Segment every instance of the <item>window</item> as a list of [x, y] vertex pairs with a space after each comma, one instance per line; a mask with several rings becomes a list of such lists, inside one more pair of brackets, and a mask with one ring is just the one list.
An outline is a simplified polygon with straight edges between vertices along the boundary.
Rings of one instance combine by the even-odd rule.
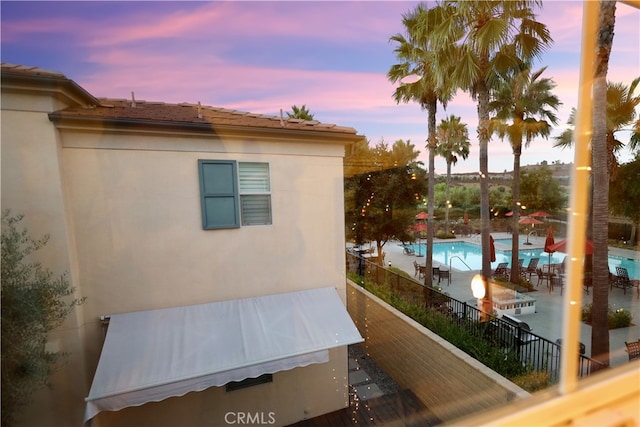
[[242, 221], [242, 225], [264, 225], [272, 223], [271, 210], [269, 167], [268, 163], [257, 163], [241, 162], [239, 165], [239, 183]]
[[269, 169], [268, 163], [246, 162], [238, 162], [230, 160], [198, 160], [200, 184], [203, 229], [217, 229], [236, 228], [242, 225], [264, 225], [272, 223]]
[[255, 386], [260, 384], [264, 384], [273, 382], [273, 374], [264, 374], [254, 378], [247, 378], [241, 381], [234, 381], [230, 382], [225, 385], [225, 390], [228, 392], [250, 387]]

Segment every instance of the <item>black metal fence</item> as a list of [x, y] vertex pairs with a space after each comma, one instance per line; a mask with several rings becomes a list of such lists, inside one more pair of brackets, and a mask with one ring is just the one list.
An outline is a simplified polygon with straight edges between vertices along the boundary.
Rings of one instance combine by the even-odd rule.
[[[513, 350], [520, 359], [521, 363], [536, 371], [547, 373], [552, 382], [559, 380], [561, 344], [559, 340], [554, 342], [532, 332], [526, 324], [511, 316], [492, 317], [470, 304], [453, 298], [432, 288], [427, 288], [413, 278], [401, 275], [357, 254], [347, 251], [346, 265], [348, 273], [354, 273], [366, 282], [375, 284], [388, 290], [396, 297], [416, 306], [445, 313], [450, 321], [480, 337], [506, 350]], [[585, 377], [606, 367], [602, 363], [584, 355], [584, 348], [581, 343], [578, 367], [578, 377]]]

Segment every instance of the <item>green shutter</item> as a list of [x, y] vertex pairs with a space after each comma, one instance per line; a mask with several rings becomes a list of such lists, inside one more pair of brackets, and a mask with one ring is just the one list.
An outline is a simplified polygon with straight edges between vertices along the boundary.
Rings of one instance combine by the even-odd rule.
[[202, 216], [203, 228], [208, 229], [235, 228], [239, 227], [238, 194], [236, 180], [236, 161], [198, 160], [200, 183]]

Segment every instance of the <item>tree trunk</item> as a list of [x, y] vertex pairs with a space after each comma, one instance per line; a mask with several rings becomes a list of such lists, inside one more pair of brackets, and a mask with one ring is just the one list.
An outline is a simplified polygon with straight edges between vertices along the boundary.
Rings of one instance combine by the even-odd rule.
[[445, 218], [445, 232], [448, 236], [449, 232], [449, 216], [450, 194], [450, 187], [451, 165], [451, 161], [447, 160], [447, 165], [446, 188], [446, 195]]
[[512, 220], [514, 223], [512, 238], [512, 248], [511, 271], [510, 281], [513, 283], [519, 283], [519, 216], [519, 210], [520, 206], [519, 199], [519, 178], [520, 168], [521, 146], [513, 147], [514, 158], [513, 171], [513, 186], [512, 190], [513, 198], [513, 205], [512, 209], [513, 213]]
[[613, 38], [615, 19], [615, 1], [601, 1], [600, 6], [596, 63], [596, 72], [593, 89], [593, 123], [592, 146], [593, 200], [593, 217], [592, 230], [594, 251], [593, 258], [593, 293], [591, 346], [592, 350], [592, 357], [607, 365], [609, 360], [608, 299], [609, 289], [608, 278], [609, 274], [608, 259], [608, 202], [609, 186], [606, 107], [607, 79], [608, 64]]
[[434, 223], [433, 219], [434, 215], [434, 185], [435, 177], [434, 173], [435, 163], [435, 155], [436, 139], [435, 135], [436, 129], [436, 121], [437, 99], [432, 99], [426, 106], [428, 114], [428, 139], [427, 146], [429, 155], [428, 176], [428, 207], [427, 230], [427, 239], [425, 259], [425, 271], [424, 284], [425, 288], [431, 288], [433, 285], [432, 275], [433, 259], [433, 248], [434, 232], [433, 234]]
[[489, 120], [489, 106], [490, 94], [486, 82], [482, 81], [478, 85], [478, 115], [479, 121], [478, 130], [479, 152], [480, 186], [480, 195], [481, 199], [480, 214], [481, 239], [482, 247], [482, 273], [486, 286], [486, 293], [483, 299], [483, 312], [492, 313], [491, 271], [490, 248], [490, 218], [488, 174], [488, 144], [490, 137], [488, 128]]

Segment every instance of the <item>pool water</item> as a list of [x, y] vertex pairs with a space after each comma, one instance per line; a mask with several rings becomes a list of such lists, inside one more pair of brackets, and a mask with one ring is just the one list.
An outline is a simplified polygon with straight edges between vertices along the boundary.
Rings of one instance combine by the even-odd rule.
[[[433, 260], [438, 263], [446, 265], [458, 270], [480, 270], [482, 266], [481, 246], [466, 242], [441, 242], [433, 244]], [[521, 249], [519, 252], [519, 258], [525, 259], [523, 265], [527, 266], [531, 258], [538, 257], [539, 261], [538, 266], [551, 263], [562, 263], [566, 255], [565, 253], [557, 252], [550, 255], [541, 249]], [[626, 268], [631, 279], [640, 279], [640, 262], [632, 259], [620, 257], [609, 256], [609, 267], [610, 271], [615, 273], [615, 267], [618, 266]], [[511, 250], [496, 250], [496, 261], [491, 264], [493, 270], [500, 262], [505, 262], [511, 265]], [[410, 245], [417, 253], [426, 254], [426, 243]]]

